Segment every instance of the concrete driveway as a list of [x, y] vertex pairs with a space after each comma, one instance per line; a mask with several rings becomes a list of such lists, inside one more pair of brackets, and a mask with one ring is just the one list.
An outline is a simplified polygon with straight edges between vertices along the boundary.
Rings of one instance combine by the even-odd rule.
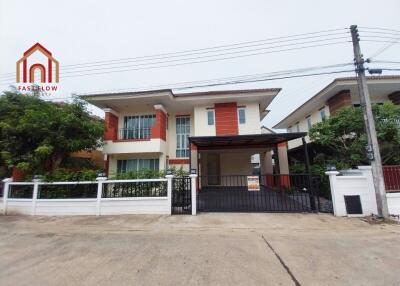
[[339, 218], [324, 214], [220, 214], [210, 213], [196, 216], [119, 216], [97, 217], [42, 217], [0, 216], [0, 285], [211, 285], [400, 285], [400, 226], [391, 224], [371, 225], [359, 219]]

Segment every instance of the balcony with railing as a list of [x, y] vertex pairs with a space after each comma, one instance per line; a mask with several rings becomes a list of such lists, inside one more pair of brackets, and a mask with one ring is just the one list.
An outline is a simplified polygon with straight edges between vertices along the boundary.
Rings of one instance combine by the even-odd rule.
[[118, 140], [150, 140], [151, 136], [151, 128], [123, 128], [118, 130]]

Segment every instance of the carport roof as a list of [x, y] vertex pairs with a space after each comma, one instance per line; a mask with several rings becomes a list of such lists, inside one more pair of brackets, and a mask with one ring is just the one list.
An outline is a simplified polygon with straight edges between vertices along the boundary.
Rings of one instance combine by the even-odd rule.
[[214, 147], [262, 147], [273, 146], [283, 142], [303, 137], [308, 134], [305, 132], [297, 132], [295, 133], [285, 133], [263, 134], [244, 135], [224, 136], [195, 136], [189, 137], [189, 142], [201, 148]]

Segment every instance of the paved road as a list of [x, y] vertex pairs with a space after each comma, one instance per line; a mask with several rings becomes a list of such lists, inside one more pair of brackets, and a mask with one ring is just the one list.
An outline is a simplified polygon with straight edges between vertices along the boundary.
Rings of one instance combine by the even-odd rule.
[[362, 285], [400, 285], [400, 225], [371, 225], [358, 219], [336, 218], [329, 215], [301, 214], [209, 214], [195, 216], [119, 216], [97, 217], [42, 217], [0, 216], [0, 285], [170, 285]]

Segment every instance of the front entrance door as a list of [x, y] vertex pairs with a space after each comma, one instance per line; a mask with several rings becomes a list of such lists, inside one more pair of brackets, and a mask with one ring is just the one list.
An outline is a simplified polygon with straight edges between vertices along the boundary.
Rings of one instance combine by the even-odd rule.
[[220, 158], [219, 154], [213, 153], [209, 153], [207, 156], [207, 168], [208, 184], [211, 185], [219, 185], [220, 183]]

